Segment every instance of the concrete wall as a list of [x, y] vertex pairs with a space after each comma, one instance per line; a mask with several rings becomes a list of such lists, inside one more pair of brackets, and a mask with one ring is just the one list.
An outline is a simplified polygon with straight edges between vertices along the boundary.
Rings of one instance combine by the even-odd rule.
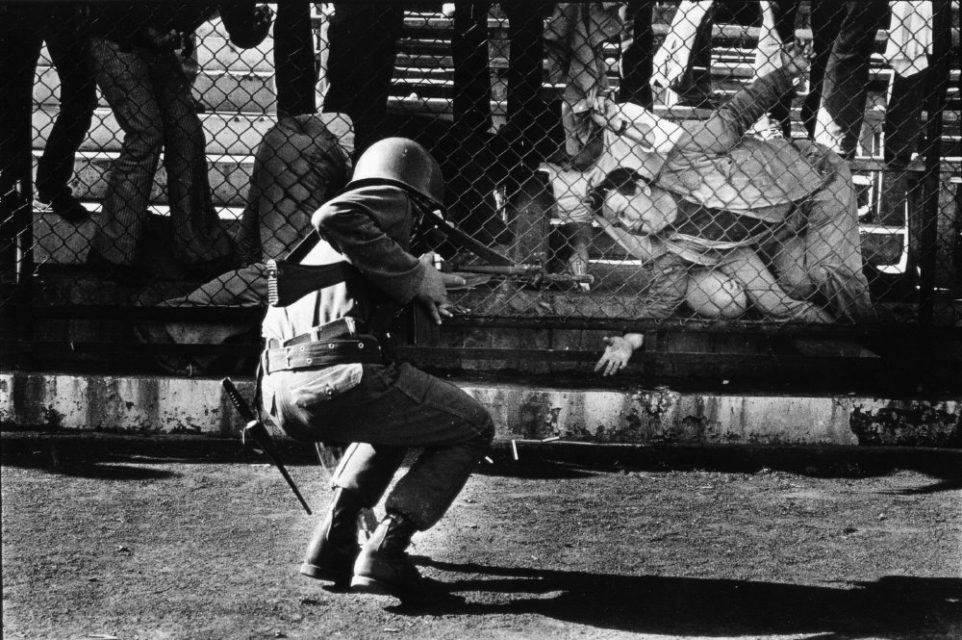
[[[559, 437], [563, 440], [603, 443], [663, 444], [753, 444], [962, 446], [962, 404], [957, 400], [902, 400], [847, 396], [781, 396], [680, 393], [664, 388], [624, 391], [539, 388], [501, 384], [488, 386], [465, 384], [461, 387], [482, 402], [494, 417], [499, 439], [539, 439]], [[0, 375], [0, 427], [9, 430], [46, 428], [156, 434], [192, 433], [232, 436], [243, 426], [216, 379], [203, 378], [83, 376], [28, 373], [4, 373]], [[252, 396], [252, 380], [237, 380], [238, 386], [247, 397]]]

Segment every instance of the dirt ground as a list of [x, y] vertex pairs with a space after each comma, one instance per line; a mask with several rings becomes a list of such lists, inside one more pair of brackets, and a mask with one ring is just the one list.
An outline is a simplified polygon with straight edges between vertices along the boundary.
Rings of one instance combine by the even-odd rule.
[[[516, 462], [508, 449], [500, 448], [470, 481], [447, 517], [435, 529], [417, 536], [413, 554], [424, 573], [449, 583], [465, 604], [432, 609], [406, 609], [390, 598], [329, 592], [296, 571], [315, 516], [306, 516], [275, 470], [253, 455], [239, 454], [237, 443], [170, 447], [150, 438], [128, 440], [25, 437], [3, 433], [2, 502], [3, 638], [8, 639], [239, 639], [304, 638], [533, 639], [685, 638], [962, 639], [962, 474], [900, 468], [897, 460], [878, 465], [805, 463], [788, 468], [774, 460], [733, 469], [662, 461], [585, 463], [539, 459], [524, 449]], [[305, 457], [292, 460], [291, 473], [318, 512], [329, 494], [321, 468]]]

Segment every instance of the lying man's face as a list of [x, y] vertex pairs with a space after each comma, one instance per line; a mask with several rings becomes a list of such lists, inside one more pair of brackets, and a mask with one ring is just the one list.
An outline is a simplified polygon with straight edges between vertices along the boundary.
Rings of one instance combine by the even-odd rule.
[[639, 180], [616, 189], [609, 190], [603, 201], [602, 211], [605, 218], [633, 233], [640, 234], [653, 234], [657, 233], [675, 221], [678, 215], [676, 201], [669, 192]]

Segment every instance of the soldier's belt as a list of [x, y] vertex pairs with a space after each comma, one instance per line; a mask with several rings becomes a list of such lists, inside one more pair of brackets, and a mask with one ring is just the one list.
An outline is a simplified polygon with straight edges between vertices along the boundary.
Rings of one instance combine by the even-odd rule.
[[360, 337], [372, 337], [359, 335], [367, 333], [365, 325], [351, 317], [344, 317], [324, 324], [316, 326], [305, 332], [283, 341], [275, 339], [268, 339], [266, 347], [271, 349], [315, 342], [330, 342], [336, 340], [354, 339]]
[[271, 348], [264, 351], [262, 357], [262, 364], [265, 374], [286, 370], [315, 369], [337, 364], [356, 363], [384, 363], [383, 357], [378, 339], [370, 336], [359, 336], [353, 339], [333, 340], [322, 342], [311, 342], [276, 348]]

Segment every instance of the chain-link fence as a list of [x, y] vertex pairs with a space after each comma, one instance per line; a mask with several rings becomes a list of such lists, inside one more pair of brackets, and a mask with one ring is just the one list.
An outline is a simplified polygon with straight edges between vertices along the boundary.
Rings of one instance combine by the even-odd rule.
[[138, 343], [161, 346], [169, 369], [206, 362], [169, 346], [257, 344], [257, 319], [266, 302], [265, 261], [284, 258], [311, 230], [311, 216], [350, 176], [352, 159], [376, 139], [396, 135], [414, 138], [434, 153], [446, 175], [446, 218], [504, 260], [470, 251], [450, 238], [438, 245], [439, 266], [463, 274], [466, 284], [450, 296], [470, 312], [456, 323], [463, 328], [520, 326], [545, 329], [797, 332], [837, 326], [839, 335], [863, 335], [865, 327], [958, 327], [962, 321], [962, 245], [960, 241], [959, 10], [952, 2], [718, 1], [714, 2], [538, 3], [281, 3], [277, 5], [125, 2], [90, 3], [6, 2], [0, 5], [2, 91], [3, 303], [21, 351], [54, 335], [63, 343], [110, 343], [133, 327]]

